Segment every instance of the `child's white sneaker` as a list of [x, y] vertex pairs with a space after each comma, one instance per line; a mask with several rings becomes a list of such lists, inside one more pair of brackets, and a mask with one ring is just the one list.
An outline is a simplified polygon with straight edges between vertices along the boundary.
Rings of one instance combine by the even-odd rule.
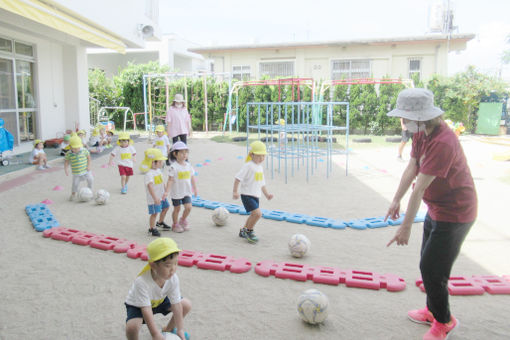
[[45, 167], [43, 166], [39, 166], [38, 165], [37, 170], [45, 170]]
[[52, 167], [51, 166], [47, 164], [43, 166], [45, 167], [44, 168], [48, 169]]
[[75, 199], [76, 195], [76, 193], [72, 193], [69, 198], [69, 201], [73, 201]]

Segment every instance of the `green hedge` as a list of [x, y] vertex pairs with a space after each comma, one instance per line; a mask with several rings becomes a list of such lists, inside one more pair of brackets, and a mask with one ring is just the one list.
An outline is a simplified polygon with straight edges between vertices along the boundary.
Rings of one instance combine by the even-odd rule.
[[[452, 77], [433, 76], [426, 85], [435, 95], [435, 104], [445, 110], [445, 118], [457, 122], [462, 122], [470, 132], [475, 129], [476, 115], [479, 103], [489, 96], [499, 98], [508, 95], [507, 84], [499, 80], [480, 73], [470, 66], [465, 72], [459, 73]], [[405, 87], [400, 84], [381, 84], [376, 92], [375, 85], [339, 85], [329, 88], [323, 95], [322, 101], [346, 101], [350, 103], [350, 130], [362, 130], [365, 134], [380, 135], [389, 132], [400, 133], [400, 123], [398, 119], [387, 117], [386, 113], [395, 107], [397, 95]], [[143, 91], [143, 74], [160, 74], [170, 72], [167, 66], [161, 66], [156, 62], [140, 65], [130, 64], [111, 80], [107, 79], [101, 71], [93, 70], [89, 71], [89, 88], [90, 96], [99, 100], [102, 106], [128, 106], [135, 112], [144, 112]], [[204, 79], [185, 78], [173, 81], [168, 84], [169, 102], [178, 93], [184, 94], [187, 90], [188, 109], [192, 117], [193, 130], [205, 130]], [[206, 77], [207, 95], [208, 129], [221, 131], [228, 104], [228, 82]], [[238, 91], [237, 97], [238, 107], [238, 122], [240, 131], [246, 131], [246, 102], [278, 102], [279, 86], [271, 85], [241, 87]], [[166, 106], [166, 83], [163, 77], [151, 78], [151, 102], [154, 115], [161, 116], [165, 114]], [[280, 88], [282, 102], [297, 101], [296, 86], [292, 95], [292, 86], [286, 85]], [[346, 107], [340, 107], [333, 118], [334, 125], [345, 126]], [[311, 101], [311, 89], [302, 85], [300, 95], [302, 101]], [[123, 116], [120, 112], [114, 112], [112, 119], [118, 127], [123, 125]], [[236, 95], [232, 99], [232, 111], [236, 113]], [[143, 117], [139, 116], [138, 121], [143, 127]]]

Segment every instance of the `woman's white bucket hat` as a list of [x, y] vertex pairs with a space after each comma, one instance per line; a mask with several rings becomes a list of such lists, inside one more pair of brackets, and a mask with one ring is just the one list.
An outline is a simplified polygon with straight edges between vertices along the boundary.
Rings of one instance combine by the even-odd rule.
[[444, 112], [439, 108], [434, 106], [434, 96], [432, 92], [423, 88], [409, 88], [401, 91], [398, 96], [395, 109], [387, 113], [387, 116], [394, 117], [399, 117], [415, 121], [427, 121], [440, 116]]
[[182, 94], [176, 94], [174, 98], [173, 102], [180, 102], [184, 103], [185, 102], [184, 98]]

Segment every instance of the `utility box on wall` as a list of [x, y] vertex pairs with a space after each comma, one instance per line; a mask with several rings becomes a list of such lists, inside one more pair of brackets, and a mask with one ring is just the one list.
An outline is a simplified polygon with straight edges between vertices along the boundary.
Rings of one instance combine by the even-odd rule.
[[477, 125], [475, 133], [477, 134], [496, 135], [500, 135], [500, 126], [503, 104], [495, 102], [491, 102], [489, 103], [480, 103], [478, 114]]

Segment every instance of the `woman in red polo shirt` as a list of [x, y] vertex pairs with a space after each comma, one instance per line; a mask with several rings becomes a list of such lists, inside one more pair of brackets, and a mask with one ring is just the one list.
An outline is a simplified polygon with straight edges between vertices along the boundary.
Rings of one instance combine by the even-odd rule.
[[450, 332], [459, 324], [457, 319], [450, 314], [447, 284], [453, 264], [459, 253], [462, 244], [476, 218], [477, 210], [477, 198], [473, 180], [463, 151], [457, 137], [442, 119], [443, 111], [433, 105], [433, 94], [429, 90], [418, 88], [402, 90], [397, 99], [396, 109], [388, 113], [388, 116], [401, 117], [408, 130], [414, 134], [410, 161], [401, 178], [399, 186], [385, 217], [395, 219], [400, 218], [400, 201], [416, 178], [415, 184], [413, 188], [404, 219], [388, 246], [395, 242], [399, 245], [407, 245], [410, 235], [411, 227], [422, 199], [426, 203], [428, 210], [423, 226], [424, 230], [421, 251], [420, 269], [427, 297], [425, 309], [408, 311], [408, 316], [412, 321], [431, 325], [431, 329], [424, 335], [423, 340], [446, 339]]

